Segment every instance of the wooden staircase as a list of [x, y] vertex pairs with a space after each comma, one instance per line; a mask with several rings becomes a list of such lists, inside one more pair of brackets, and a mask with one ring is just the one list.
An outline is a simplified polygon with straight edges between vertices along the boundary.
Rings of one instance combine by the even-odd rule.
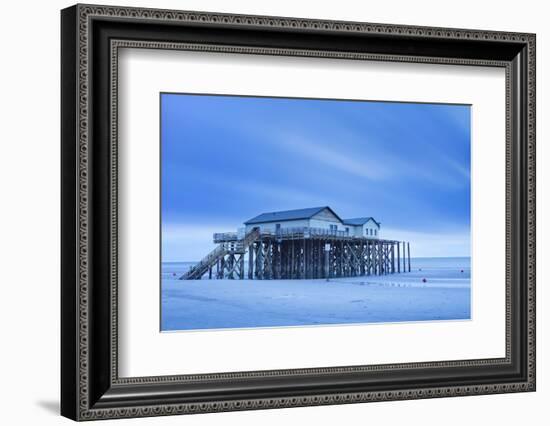
[[203, 275], [209, 271], [217, 262], [223, 259], [226, 255], [239, 254], [244, 255], [249, 246], [255, 242], [260, 238], [260, 233], [259, 229], [252, 229], [243, 239], [232, 242], [227, 242], [219, 244], [216, 248], [209, 253], [199, 262], [191, 268], [178, 279], [183, 280], [196, 280], [201, 279]]

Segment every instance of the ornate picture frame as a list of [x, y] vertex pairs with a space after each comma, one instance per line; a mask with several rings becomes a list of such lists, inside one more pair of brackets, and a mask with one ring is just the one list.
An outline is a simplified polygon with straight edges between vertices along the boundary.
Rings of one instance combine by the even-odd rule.
[[[347, 22], [87, 5], [77, 5], [61, 11], [62, 91], [61, 152], [62, 230], [61, 335], [62, 339], [61, 414], [75, 420], [86, 420], [336, 404], [531, 391], [535, 390], [535, 34]], [[180, 50], [357, 60], [500, 67], [506, 71], [506, 239], [506, 356], [502, 358], [309, 368], [142, 377], [119, 377], [118, 328], [118, 198], [117, 101], [119, 48]]]

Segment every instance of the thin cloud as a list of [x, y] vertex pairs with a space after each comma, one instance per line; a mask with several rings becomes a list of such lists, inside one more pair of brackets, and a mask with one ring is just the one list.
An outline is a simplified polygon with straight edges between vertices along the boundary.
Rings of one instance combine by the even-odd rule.
[[392, 174], [388, 168], [381, 165], [379, 161], [373, 161], [360, 154], [356, 155], [324, 145], [319, 141], [314, 142], [303, 136], [291, 135], [280, 135], [278, 141], [279, 145], [293, 154], [297, 154], [305, 158], [313, 164], [320, 163], [336, 170], [345, 172], [354, 176], [374, 181], [379, 181], [391, 178]]

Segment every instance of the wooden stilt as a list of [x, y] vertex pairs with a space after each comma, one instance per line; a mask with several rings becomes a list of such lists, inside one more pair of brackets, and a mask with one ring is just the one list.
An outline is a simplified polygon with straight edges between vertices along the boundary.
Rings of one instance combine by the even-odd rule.
[[303, 259], [302, 257], [303, 265], [303, 278], [305, 279], [309, 278], [307, 276], [307, 271], [308, 261], [307, 256], [308, 252], [307, 245], [307, 241], [308, 240], [304, 239], [303, 246]]
[[241, 254], [239, 261], [239, 279], [243, 280], [244, 278], [244, 254], [245, 253]]
[[403, 240], [402, 244], [403, 254], [403, 272], [406, 272], [406, 254], [405, 243]]
[[264, 243], [265, 242], [261, 241], [258, 246], [257, 257], [256, 255], [257, 269], [256, 267], [257, 274], [257, 278], [261, 280], [264, 276], [264, 258], [263, 260]]
[[400, 250], [400, 244], [398, 241], [395, 245], [397, 249], [397, 272], [400, 273], [401, 271], [401, 267]]
[[385, 274], [384, 261], [384, 244], [381, 242], [378, 243], [379, 247], [379, 273], [380, 275], [384, 275]]
[[407, 249], [408, 265], [408, 272], [411, 272], [411, 268], [410, 253], [410, 244], [411, 243], [407, 242]]
[[253, 245], [250, 245], [248, 251], [248, 277], [251, 281], [252, 280], [254, 275], [254, 249]]
[[221, 243], [219, 247], [190, 269], [181, 279], [200, 279], [206, 275], [211, 279], [311, 279], [373, 275], [381, 275], [411, 271], [410, 242], [358, 237], [346, 234], [333, 233], [319, 234], [307, 232], [293, 234], [277, 233], [278, 235], [262, 234], [257, 230], [240, 240], [230, 239]]
[[282, 273], [282, 252], [281, 243], [280, 241], [277, 245], [277, 261], [278, 261], [277, 265], [278, 269], [277, 274], [278, 278], [281, 279]]

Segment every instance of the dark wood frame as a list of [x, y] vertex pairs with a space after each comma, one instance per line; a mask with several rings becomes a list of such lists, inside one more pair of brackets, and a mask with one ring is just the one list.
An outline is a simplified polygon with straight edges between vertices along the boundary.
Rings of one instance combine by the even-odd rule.
[[[252, 16], [81, 5], [77, 5], [61, 11], [62, 41], [62, 119], [62, 180], [61, 387], [61, 413], [71, 419], [80, 420], [314, 405], [525, 391], [535, 391], [535, 35], [528, 34]], [[132, 47], [226, 51], [245, 54], [316, 56], [357, 60], [382, 60], [505, 67], [507, 77], [506, 253], [507, 307], [506, 358], [371, 366], [329, 366], [317, 369], [264, 371], [186, 376], [119, 378], [117, 364], [117, 221], [116, 120], [117, 48]]]

